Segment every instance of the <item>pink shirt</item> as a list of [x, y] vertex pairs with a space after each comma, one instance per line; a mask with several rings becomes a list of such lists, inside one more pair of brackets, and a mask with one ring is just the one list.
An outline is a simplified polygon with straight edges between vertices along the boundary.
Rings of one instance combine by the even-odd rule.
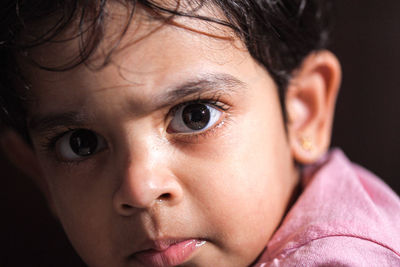
[[356, 165], [352, 164], [340, 150], [335, 149], [318, 164], [306, 168], [304, 174], [304, 190], [285, 218], [282, 224], [269, 242], [263, 254], [255, 266], [259, 267], [270, 266], [400, 266], [400, 199], [391, 189], [378, 178], [366, 170]]

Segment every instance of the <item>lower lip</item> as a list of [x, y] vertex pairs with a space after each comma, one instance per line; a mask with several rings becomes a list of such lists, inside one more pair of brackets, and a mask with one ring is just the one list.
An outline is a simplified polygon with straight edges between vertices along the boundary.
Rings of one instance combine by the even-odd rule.
[[178, 265], [184, 263], [195, 251], [206, 243], [206, 241], [194, 239], [190, 240], [186, 240], [172, 245], [167, 248], [167, 249], [160, 251], [152, 249], [140, 252], [134, 255], [136, 259], [137, 259], [146, 266], [162, 267], [166, 267]]

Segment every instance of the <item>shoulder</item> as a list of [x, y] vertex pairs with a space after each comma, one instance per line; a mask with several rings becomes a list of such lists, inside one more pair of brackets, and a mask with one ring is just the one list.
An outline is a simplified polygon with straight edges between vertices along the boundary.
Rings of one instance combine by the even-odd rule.
[[313, 240], [297, 248], [294, 248], [272, 258], [266, 260], [256, 265], [257, 267], [282, 266], [368, 266], [400, 266], [400, 255], [384, 245], [368, 240], [350, 236], [328, 236]]
[[[396, 265], [400, 265], [399, 257], [400, 251], [400, 200], [394, 192], [376, 176], [364, 169], [351, 163], [340, 150], [335, 150], [319, 163], [305, 170], [304, 185], [304, 191], [284, 219], [281, 226], [272, 237], [260, 262], [270, 262], [286, 259], [294, 262], [297, 259], [320, 260], [331, 266], [332, 261], [367, 259], [370, 263], [369, 257], [373, 257], [375, 261], [397, 260]], [[363, 266], [359, 261], [356, 266]], [[348, 264], [344, 261], [344, 265]]]

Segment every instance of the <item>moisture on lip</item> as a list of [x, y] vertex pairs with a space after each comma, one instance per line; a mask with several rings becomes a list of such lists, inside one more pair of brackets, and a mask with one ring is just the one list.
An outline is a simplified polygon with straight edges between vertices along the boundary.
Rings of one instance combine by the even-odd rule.
[[197, 241], [196, 242], [196, 247], [200, 247], [204, 245], [206, 242], [205, 240], [199, 240]]

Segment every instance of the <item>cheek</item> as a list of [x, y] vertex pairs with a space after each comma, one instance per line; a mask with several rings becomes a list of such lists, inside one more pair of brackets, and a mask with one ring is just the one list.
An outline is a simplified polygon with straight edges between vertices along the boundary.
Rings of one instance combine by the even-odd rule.
[[281, 119], [278, 106], [257, 105], [240, 116], [231, 125], [230, 132], [217, 140], [202, 146], [189, 159], [185, 153], [184, 165], [190, 166], [190, 170], [177, 176], [188, 177], [186, 186], [191, 195], [201, 204], [198, 209], [204, 213], [205, 222], [217, 238], [221, 247], [226, 253], [243, 258], [254, 259], [264, 247], [279, 223], [283, 215], [289, 195], [288, 190], [290, 178], [291, 159], [285, 133]]
[[97, 172], [79, 171], [70, 171], [68, 167], [51, 164], [43, 164], [43, 168], [49, 187], [51, 194], [50, 204], [63, 227], [74, 248], [79, 252], [84, 261], [92, 265], [99, 266], [111, 258], [113, 246], [111, 244], [113, 223], [111, 214], [112, 210], [111, 193], [104, 190], [106, 188], [110, 188], [111, 186], [105, 177], [100, 176], [101, 171]]

